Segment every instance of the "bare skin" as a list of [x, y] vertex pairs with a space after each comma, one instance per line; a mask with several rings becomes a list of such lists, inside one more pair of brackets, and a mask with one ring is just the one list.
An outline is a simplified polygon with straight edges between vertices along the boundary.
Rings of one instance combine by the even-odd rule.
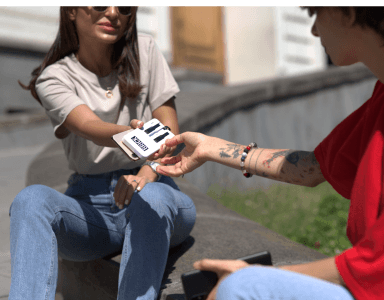
[[[75, 7], [69, 11], [69, 17], [74, 23], [76, 27], [79, 40], [79, 50], [75, 53], [76, 57], [81, 64], [90, 71], [99, 76], [106, 76], [113, 70], [112, 66], [111, 57], [113, 50], [113, 46], [123, 35], [127, 26], [129, 17], [120, 14], [117, 7], [110, 6], [102, 13], [94, 11], [91, 7]], [[57, 130], [58, 136], [65, 135], [69, 131], [93, 142], [97, 145], [104, 147], [117, 147], [110, 137], [113, 135], [133, 128], [134, 129], [143, 126], [143, 122], [139, 123], [139, 120], [131, 120], [130, 124], [124, 125], [119, 125], [105, 122], [98, 117], [87, 105], [79, 105], [70, 112], [62, 126]], [[158, 175], [148, 166], [143, 166], [140, 170], [137, 175], [131, 175], [123, 176], [119, 179], [115, 189], [114, 197], [116, 204], [121, 210], [125, 204], [129, 205], [133, 194], [135, 190], [140, 191], [147, 183], [156, 181]], [[165, 125], [171, 128], [174, 134], [178, 134], [179, 130], [175, 106], [173, 97], [152, 112], [152, 117], [157, 119]], [[107, 32], [98, 25], [102, 22], [106, 22], [114, 24], [115, 32]], [[174, 148], [167, 148], [162, 154], [157, 156], [157, 159], [171, 154]], [[150, 160], [154, 160], [151, 156]]]
[[[325, 181], [313, 152], [282, 149], [269, 149], [257, 148], [249, 151], [246, 161], [245, 169], [252, 174], [284, 182], [293, 183], [299, 185], [313, 187]], [[159, 167], [158, 171], [164, 175], [177, 176], [190, 172], [206, 161], [214, 161], [236, 169], [240, 169], [241, 154], [246, 146], [228, 142], [219, 138], [211, 137], [198, 133], [186, 132], [166, 142], [166, 146], [174, 146], [187, 140], [186, 148], [176, 157], [163, 159], [162, 162], [166, 164], [174, 164], [173, 166]], [[193, 139], [193, 146], [189, 144]]]
[[[384, 52], [382, 36], [367, 26], [356, 25], [356, 11], [351, 7], [347, 15], [342, 13], [339, 9], [332, 7], [324, 7], [317, 10], [316, 18], [311, 31], [314, 36], [319, 37], [324, 48], [334, 64], [338, 66], [345, 66], [360, 62], [365, 64], [380, 81], [384, 83]], [[313, 187], [325, 181], [313, 152], [282, 149], [257, 149], [249, 152], [246, 163], [247, 171], [260, 176], [295, 184]], [[207, 161], [214, 161], [236, 169], [240, 169], [237, 147], [243, 147], [217, 138], [208, 137], [199, 133], [184, 133], [166, 142], [168, 148], [184, 141], [186, 147], [177, 157], [163, 158], [162, 162], [168, 164], [175, 164], [171, 166], [163, 166], [158, 168], [159, 173], [177, 176], [192, 171]], [[346, 284], [338, 271], [335, 261], [335, 257], [331, 257], [310, 263], [280, 267], [282, 269], [304, 274], [345, 286]], [[237, 270], [247, 266], [236, 261], [214, 260], [204, 260], [195, 263], [194, 268], [216, 272], [219, 278], [219, 283], [226, 276]], [[215, 299], [217, 285], [208, 297], [209, 300]]]

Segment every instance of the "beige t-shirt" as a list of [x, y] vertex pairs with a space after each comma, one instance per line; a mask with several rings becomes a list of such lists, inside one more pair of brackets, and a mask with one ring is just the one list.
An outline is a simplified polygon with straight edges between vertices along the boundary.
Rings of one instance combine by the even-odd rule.
[[[93, 112], [104, 121], [121, 125], [129, 125], [131, 119], [138, 119], [145, 122], [152, 119], [152, 112], [166, 102], [179, 91], [178, 85], [174, 79], [167, 63], [151, 36], [143, 34], [138, 34], [138, 38], [140, 61], [141, 83], [144, 87], [141, 94], [133, 101], [128, 99], [121, 106], [121, 96], [119, 90], [117, 76], [115, 72], [103, 77], [99, 77], [81, 65], [74, 54], [67, 56], [46, 68], [39, 77], [36, 83], [36, 91], [41, 102], [51, 120], [55, 133], [71, 111], [80, 104], [87, 104]], [[99, 146], [90, 141], [70, 132], [62, 141], [68, 161], [70, 169], [81, 174], [97, 174], [109, 172], [121, 169], [130, 169], [141, 165], [144, 161], [132, 162], [127, 157], [119, 148], [115, 148]], [[109, 98], [105, 95], [108, 89], [112, 89], [113, 97]]]

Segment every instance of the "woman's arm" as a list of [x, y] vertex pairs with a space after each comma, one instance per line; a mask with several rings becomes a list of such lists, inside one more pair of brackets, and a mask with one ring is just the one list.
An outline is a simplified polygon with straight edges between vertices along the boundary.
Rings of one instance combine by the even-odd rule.
[[80, 105], [74, 108], [68, 115], [62, 126], [66, 127], [70, 131], [84, 138], [92, 141], [96, 144], [100, 146], [111, 147], [118, 147], [112, 139], [111, 140], [112, 135], [131, 129], [130, 126], [119, 125], [102, 121], [86, 104]]
[[[313, 152], [305, 151], [274, 149], [267, 149], [259, 148], [250, 150], [245, 161], [245, 169], [249, 172], [253, 174], [276, 180], [300, 185], [313, 187], [325, 181]], [[163, 164], [174, 164], [176, 165], [158, 167], [158, 171], [165, 175], [176, 176], [190, 172], [198, 167], [206, 161], [213, 161], [240, 170], [240, 162], [243, 151], [246, 146], [229, 142], [223, 139], [207, 136], [200, 133], [186, 132], [166, 141], [167, 146], [172, 147], [184, 142], [186, 146], [178, 156], [162, 159]]]

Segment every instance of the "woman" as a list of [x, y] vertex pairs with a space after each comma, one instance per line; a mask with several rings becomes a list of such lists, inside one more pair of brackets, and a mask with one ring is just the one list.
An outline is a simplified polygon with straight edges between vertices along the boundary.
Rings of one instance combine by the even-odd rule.
[[58, 272], [58, 255], [67, 260], [86, 261], [104, 257], [122, 250], [119, 279], [118, 299], [157, 299], [167, 259], [169, 248], [179, 244], [188, 236], [194, 224], [196, 211], [192, 200], [180, 191], [171, 178], [159, 175], [156, 171], [157, 162], [132, 162], [116, 146], [110, 136], [137, 126], [138, 119], [145, 122], [155, 117], [171, 128], [174, 134], [179, 132], [174, 101], [174, 96], [179, 90], [161, 53], [150, 36], [136, 33], [136, 7], [61, 7], [60, 12], [60, 28], [56, 39], [43, 62], [33, 73], [33, 78], [27, 87], [45, 109], [52, 122], [56, 137], [62, 139], [69, 166], [75, 173], [69, 178], [67, 191], [62, 194], [46, 186], [38, 185], [27, 187], [17, 195], [10, 209], [11, 223], [10, 227], [11, 243], [12, 280], [9, 299], [54, 299]]
[[207, 299], [302, 299], [375, 300], [384, 299], [384, 206], [383, 168], [384, 136], [384, 9], [380, 7], [309, 7], [310, 15], [316, 14], [316, 19], [312, 28], [312, 34], [320, 38], [323, 46], [335, 65], [344, 66], [360, 62], [364, 63], [378, 78], [372, 97], [337, 126], [316, 148], [313, 152], [256, 148], [251, 146], [251, 150], [246, 150], [243, 159], [238, 155], [245, 146], [235, 144], [216, 138], [197, 133], [186, 132], [166, 141], [166, 147], [173, 147], [182, 142], [186, 144], [185, 148], [176, 158], [164, 157], [161, 162], [174, 166], [162, 166], [157, 169], [163, 175], [179, 176], [193, 170], [209, 160], [242, 170], [248, 178], [250, 173], [281, 181], [313, 187], [327, 180], [342, 196], [351, 200], [347, 232], [348, 237], [353, 247], [336, 256], [314, 262], [298, 265], [284, 266], [280, 268], [252, 267], [241, 261], [205, 260], [194, 263], [196, 269], [215, 271], [221, 280]]

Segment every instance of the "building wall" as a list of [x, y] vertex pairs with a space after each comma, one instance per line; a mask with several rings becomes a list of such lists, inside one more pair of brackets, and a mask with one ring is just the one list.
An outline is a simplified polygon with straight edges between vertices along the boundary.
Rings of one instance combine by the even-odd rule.
[[274, 9], [270, 7], [224, 7], [223, 10], [226, 51], [226, 84], [236, 84], [250, 82], [273, 77], [275, 74], [275, 55], [276, 47], [275, 42], [274, 17]]
[[[0, 46], [45, 52], [49, 49], [55, 38], [58, 30], [59, 22], [59, 6], [35, 6], [31, 7], [23, 6], [0, 7]], [[169, 19], [169, 7], [164, 6], [160, 7], [144, 7], [139, 7], [137, 21], [138, 31], [150, 34], [154, 37], [160, 49], [168, 60], [171, 58], [170, 24]]]
[[279, 77], [315, 72], [326, 68], [326, 56], [319, 39], [311, 35], [311, 28], [314, 20], [308, 16], [307, 12], [297, 7], [224, 7], [223, 12], [226, 43], [226, 83], [232, 85], [264, 80]]
[[54, 40], [58, 30], [59, 8], [58, 6], [35, 7], [15, 6], [10, 6], [6, 7], [2, 6], [0, 9], [0, 46], [45, 52], [47, 51]]
[[275, 17], [275, 40], [277, 52], [275, 50], [276, 64], [276, 76], [287, 76], [308, 73], [326, 69], [326, 55], [319, 38], [314, 37], [310, 31], [314, 21], [314, 16], [310, 18], [307, 12], [298, 7], [274, 7]]

